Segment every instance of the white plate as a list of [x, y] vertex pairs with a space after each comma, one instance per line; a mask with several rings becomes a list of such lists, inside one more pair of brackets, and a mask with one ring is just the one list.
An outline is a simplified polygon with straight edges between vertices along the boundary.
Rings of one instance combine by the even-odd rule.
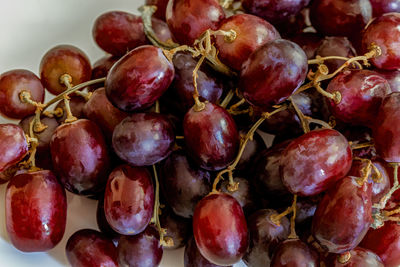
[[[91, 32], [94, 20], [101, 14], [107, 11], [116, 10], [138, 13], [137, 9], [145, 0], [0, 0], [0, 73], [17, 68], [28, 69], [38, 74], [40, 60], [46, 51], [59, 44], [69, 44], [74, 45], [85, 51], [90, 58], [92, 63], [104, 56], [104, 52], [97, 47], [93, 40]], [[79, 229], [88, 228], [97, 229], [95, 218], [96, 201], [91, 200], [68, 193], [68, 213], [67, 228], [63, 239], [57, 247], [47, 253], [21, 253], [10, 244], [5, 228], [4, 211], [4, 201], [5, 185], [0, 185], [0, 266], [5, 267], [68, 266], [64, 250], [69, 236]], [[183, 248], [175, 251], [165, 251], [161, 265], [165, 267], [183, 267]], [[5, 123], [6, 119], [0, 118], [0, 123]], [[243, 263], [235, 266], [245, 266]]]

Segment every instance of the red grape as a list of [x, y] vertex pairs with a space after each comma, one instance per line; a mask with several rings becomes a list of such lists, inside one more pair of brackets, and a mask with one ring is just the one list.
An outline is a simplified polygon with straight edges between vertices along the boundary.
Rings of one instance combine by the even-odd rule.
[[108, 74], [105, 85], [107, 96], [112, 103], [118, 108], [127, 112], [131, 112], [149, 107], [167, 90], [174, 77], [174, 69], [172, 63], [166, 58], [161, 49], [154, 46], [142, 46], [133, 50], [120, 59], [112, 68]]
[[[101, 58], [94, 63], [93, 66], [91, 77], [92, 80], [101, 78], [106, 77], [109, 71], [116, 62], [118, 61], [119, 57], [111, 56], [108, 56], [108, 55]], [[102, 88], [105, 84], [98, 83], [90, 86], [89, 85], [89, 90], [92, 91], [98, 88]]]
[[380, 69], [395, 70], [400, 68], [400, 46], [398, 45], [400, 42], [400, 13], [388, 13], [390, 14], [385, 14], [380, 17], [375, 19], [371, 22], [363, 33], [362, 44], [363, 51], [367, 52], [372, 44], [379, 46], [382, 51], [382, 55], [371, 59], [370, 60], [374, 66]]
[[186, 146], [188, 153], [200, 167], [211, 171], [220, 170], [228, 166], [235, 158], [239, 145], [239, 141], [238, 132], [234, 120], [226, 110], [219, 106], [206, 102], [204, 110], [196, 111], [195, 107], [192, 108], [186, 113], [183, 124], [184, 134]]
[[166, 201], [177, 215], [187, 218], [193, 217], [192, 216], [197, 203], [211, 191], [211, 183], [210, 181], [211, 177], [210, 173], [195, 166], [189, 161], [183, 152], [178, 151], [171, 154], [165, 161], [162, 166], [160, 183], [162, 192]]
[[96, 221], [99, 229], [103, 234], [109, 238], [117, 240], [121, 236], [117, 232], [112, 229], [107, 220], [105, 215], [104, 206], [104, 197], [98, 200], [97, 208], [96, 213]]
[[293, 194], [297, 194], [301, 196], [309, 196], [318, 194], [328, 189], [337, 181], [343, 178], [351, 168], [352, 158], [352, 152], [348, 142], [344, 136], [337, 131], [331, 129], [313, 130], [312, 131], [292, 141], [282, 154], [280, 161], [280, 172], [283, 183]]
[[395, 12], [400, 12], [400, 1], [398, 0], [370, 0], [371, 4], [372, 4], [373, 12], [374, 17], [378, 17], [386, 13]]
[[374, 253], [371, 251], [358, 247], [356, 247], [356, 248], [350, 251], [349, 250], [350, 255], [350, 259], [344, 263], [340, 262], [338, 258], [339, 256], [336, 254], [330, 254], [327, 258], [327, 266], [330, 267], [364, 267], [368, 266], [379, 267], [384, 267], [383, 263], [379, 256], [378, 256]]
[[217, 30], [220, 23], [225, 17], [224, 11], [217, 0], [204, 0], [200, 1], [196, 0], [169, 0], [166, 11], [166, 21], [175, 39], [181, 44], [192, 45], [196, 39], [198, 39], [202, 33], [209, 29], [213, 30]]
[[247, 61], [243, 63], [240, 76], [239, 87], [243, 93], [244, 98], [252, 105], [267, 109], [286, 100], [291, 94], [297, 90], [304, 81], [306, 77], [308, 65], [307, 64], [307, 58], [303, 50], [296, 44], [287, 40], [279, 39], [267, 43], [260, 47], [251, 54]]
[[370, 229], [362, 241], [360, 245], [362, 247], [370, 250], [375, 253], [380, 257], [383, 262], [385, 267], [396, 267], [400, 265], [400, 225], [396, 222], [387, 221], [383, 226], [377, 229]]
[[66, 255], [70, 265], [73, 267], [100, 266], [114, 267], [118, 267], [118, 255], [117, 250], [112, 241], [108, 239], [101, 233], [97, 231], [89, 229], [83, 229], [74, 233], [68, 240], [66, 247]]
[[372, 8], [369, 0], [314, 0], [310, 9], [310, 17], [312, 24], [317, 30], [320, 33], [327, 36], [344, 36], [351, 37], [362, 31], [365, 26], [372, 17]]
[[192, 237], [188, 242], [187, 246], [185, 247], [184, 256], [184, 267], [218, 267], [221, 265], [217, 265], [210, 262], [205, 258], [203, 257], [198, 249], [194, 238]]
[[347, 177], [337, 182], [324, 196], [320, 203], [319, 203], [312, 222], [312, 233], [316, 240], [320, 243], [323, 248], [332, 253], [342, 253], [350, 250], [356, 247], [361, 241], [367, 232], [372, 222], [371, 187], [366, 183], [361, 187], [353, 177]]
[[230, 195], [222, 193], [217, 193], [209, 195], [201, 200], [196, 207], [193, 218], [193, 230], [197, 246], [201, 254], [212, 263], [224, 266], [231, 265], [239, 261], [245, 254], [248, 244], [248, 235], [246, 221], [240, 204]]
[[60, 77], [65, 74], [72, 76], [72, 84], [75, 85], [88, 81], [91, 77], [91, 64], [86, 54], [78, 48], [70, 45], [59, 45], [49, 50], [43, 57], [40, 64], [40, 78], [45, 88], [52, 94], [57, 95], [61, 93], [68, 88], [60, 82]]
[[174, 142], [175, 138], [172, 124], [165, 115], [154, 113], [138, 113], [130, 116], [121, 121], [115, 128], [113, 133], [112, 142], [115, 153], [123, 160], [135, 166], [148, 166], [156, 163], [166, 158], [171, 153], [174, 146]]
[[51, 140], [50, 147], [54, 169], [65, 188], [70, 191], [77, 194], [87, 195], [94, 194], [104, 189], [107, 178], [109, 167], [109, 158], [105, 141], [98, 126], [89, 120], [82, 119], [74, 122], [61, 125], [56, 130]]
[[236, 33], [236, 39], [231, 42], [226, 40], [226, 37], [222, 36], [223, 35], [216, 36], [216, 47], [219, 52], [219, 56], [222, 62], [223, 62], [235, 70], [240, 71], [242, 65], [250, 55], [253, 52], [259, 47], [268, 42], [276, 39], [280, 39], [280, 34], [270, 23], [258, 17], [247, 14], [238, 14], [230, 17], [221, 22], [219, 30], [227, 31], [234, 30]]
[[160, 19], [165, 21], [166, 19], [165, 17], [167, 5], [169, 0], [147, 0], [145, 1], [146, 5], [155, 5], [157, 8], [156, 13], [155, 11], [154, 16]]
[[13, 124], [0, 124], [0, 173], [5, 171], [19, 162], [28, 154], [28, 144], [24, 133], [21, 127]]
[[297, 239], [289, 239], [282, 242], [275, 251], [271, 263], [271, 267], [285, 267], [300, 266], [315, 267], [319, 266], [319, 258], [318, 253], [311, 248], [305, 243]]
[[163, 249], [160, 243], [159, 238], [160, 240], [159, 234], [155, 228], [149, 226], [141, 233], [137, 235], [131, 236], [122, 236], [119, 241], [117, 249], [118, 251], [118, 259], [120, 266], [139, 267], [150, 267], [159, 266], [163, 253]]
[[154, 200], [154, 191], [150, 173], [144, 168], [136, 167], [132, 167], [128, 165], [122, 165], [113, 170], [113, 171], [110, 175], [106, 187], [104, 199], [104, 209], [107, 221], [114, 230], [119, 233], [125, 235], [135, 235], [140, 233], [145, 230], [145, 229], [150, 222], [153, 212]]
[[18, 249], [25, 252], [33, 252], [46, 251], [55, 247], [61, 240], [64, 234], [66, 223], [67, 208], [66, 195], [64, 190], [57, 180], [56, 176], [50, 171], [44, 170], [42, 171], [32, 172], [20, 174], [13, 177], [7, 187], [6, 196], [6, 223], [7, 231], [13, 245]]
[[392, 92], [400, 92], [400, 72], [399, 70], [389, 71], [381, 70], [377, 69], [373, 71], [375, 71], [385, 78], [388, 82], [390, 85]]
[[317, 49], [319, 48], [323, 39], [319, 34], [310, 32], [304, 32], [294, 36], [291, 40], [292, 41], [299, 45], [305, 52], [309, 60], [315, 58]]
[[[84, 109], [86, 102], [84, 98], [80, 96], [72, 95], [74, 96], [70, 96], [69, 104], [72, 115], [78, 118], [84, 118]], [[64, 101], [60, 101], [56, 106], [55, 110], [56, 110], [61, 107], [62, 111], [62, 115], [63, 116], [59, 117], [56, 116], [57, 121], [60, 123], [64, 123], [67, 117], [67, 112], [65, 107], [65, 103]]]
[[[247, 169], [250, 169], [254, 163], [254, 161], [261, 151], [262, 151], [267, 148], [266, 147], [265, 143], [262, 137], [261, 137], [256, 131], [253, 136], [252, 140], [248, 140], [248, 141], [239, 161], [238, 164], [235, 169], [238, 171], [243, 171], [246, 173]], [[240, 138], [245, 138], [247, 131], [243, 130], [239, 131]]]
[[244, 178], [238, 177], [234, 177], [234, 181], [240, 184], [238, 190], [233, 192], [229, 191], [229, 181], [223, 181], [221, 184], [221, 191], [234, 197], [239, 203], [246, 214], [252, 212], [256, 209], [257, 205], [256, 199], [254, 193], [253, 194], [253, 189], [250, 185], [248, 180]]
[[173, 239], [173, 246], [167, 246], [163, 248], [167, 249], [176, 249], [185, 246], [188, 240], [191, 235], [192, 230], [191, 225], [191, 220], [178, 216], [173, 213], [171, 209], [167, 208], [163, 208], [160, 217], [160, 223], [162, 228], [166, 229], [166, 233], [165, 237]]
[[34, 113], [36, 109], [34, 105], [27, 103], [23, 103], [20, 98], [20, 93], [24, 91], [29, 92], [31, 96], [31, 100], [38, 102], [43, 102], [45, 94], [43, 86], [39, 78], [33, 73], [27, 70], [17, 69], [19, 70], [12, 70], [4, 73], [0, 75], [0, 113], [4, 116], [14, 119], [21, 119], [25, 117]]
[[352, 124], [369, 126], [375, 121], [375, 117], [378, 111], [384, 97], [391, 92], [390, 86], [386, 80], [377, 73], [369, 70], [346, 70], [338, 75], [332, 80], [330, 82], [326, 91], [331, 93], [338, 92], [341, 94], [341, 100], [337, 105], [333, 100], [329, 100], [330, 108], [333, 116], [344, 122]]

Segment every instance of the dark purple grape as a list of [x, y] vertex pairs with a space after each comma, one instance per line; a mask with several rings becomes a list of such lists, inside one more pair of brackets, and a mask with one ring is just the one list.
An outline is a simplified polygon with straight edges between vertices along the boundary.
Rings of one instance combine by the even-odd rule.
[[72, 267], [101, 266], [114, 267], [118, 267], [118, 253], [116, 248], [111, 240], [106, 238], [103, 234], [97, 231], [89, 229], [84, 229], [76, 232], [69, 238], [66, 247], [66, 255], [69, 263]]
[[[92, 80], [106, 77], [109, 71], [112, 67], [119, 59], [119, 57], [111, 56], [108, 55], [101, 58], [94, 63], [93, 66], [91, 78]], [[90, 92], [95, 90], [95, 89], [104, 87], [104, 83], [98, 83], [90, 86], [89, 87]]]
[[119, 233], [125, 235], [135, 235], [140, 233], [145, 230], [145, 229], [150, 222], [153, 212], [154, 200], [154, 191], [150, 174], [145, 168], [137, 167], [132, 167], [128, 165], [122, 165], [113, 170], [108, 180], [104, 197], [104, 209], [107, 221], [114, 230]]
[[176, 249], [185, 246], [190, 236], [192, 231], [191, 226], [191, 220], [186, 218], [181, 217], [176, 215], [168, 208], [163, 208], [160, 218], [160, 223], [162, 228], [166, 229], [165, 237], [170, 237], [173, 241], [173, 246], [163, 248], [167, 249]]
[[400, 1], [398, 0], [370, 0], [372, 6], [373, 12], [374, 17], [378, 17], [386, 13], [395, 12], [399, 13], [400, 11]]
[[247, 252], [244, 257], [244, 260], [248, 267], [256, 267], [269, 266], [274, 250], [280, 242], [286, 240], [290, 232], [290, 223], [286, 216], [280, 220], [280, 225], [277, 225], [271, 221], [271, 215], [279, 215], [276, 211], [269, 209], [263, 209], [257, 211], [248, 218], [248, 226], [250, 238], [249, 247]]
[[1, 115], [14, 119], [21, 119], [34, 113], [36, 108], [34, 105], [22, 102], [20, 98], [21, 92], [29, 92], [32, 100], [38, 102], [43, 102], [45, 94], [44, 88], [39, 78], [33, 73], [27, 70], [17, 69], [0, 74], [0, 111]]
[[117, 249], [118, 251], [118, 259], [120, 266], [141, 267], [148, 267], [159, 266], [162, 258], [163, 253], [163, 249], [160, 243], [160, 238], [159, 234], [156, 229], [149, 225], [142, 233], [132, 236], [122, 236], [119, 241]]
[[271, 267], [284, 267], [300, 266], [315, 267], [319, 266], [319, 258], [318, 253], [311, 248], [305, 243], [297, 239], [289, 239], [282, 242], [275, 251], [271, 263]]
[[161, 178], [160, 180], [161, 190], [167, 202], [174, 212], [176, 214], [183, 217], [188, 218], [192, 217], [195, 208], [198, 202], [211, 191], [211, 177], [210, 173], [195, 166], [190, 161], [189, 162], [184, 152], [178, 151], [171, 154], [162, 165], [161, 172]]
[[105, 235], [109, 238], [114, 239], [118, 239], [120, 235], [115, 231], [112, 228], [109, 224], [106, 218], [104, 208], [104, 197], [98, 200], [96, 214], [96, 220], [99, 230]]
[[321, 44], [323, 39], [319, 34], [310, 32], [303, 32], [298, 34], [291, 38], [291, 41], [295, 42], [297, 44], [303, 49], [306, 54], [306, 55], [309, 60], [315, 58], [317, 49], [319, 48]]
[[172, 63], [166, 58], [161, 49], [154, 46], [147, 45], [136, 48], [120, 59], [112, 68], [109, 72], [107, 78], [105, 85], [107, 96], [112, 103], [118, 108], [127, 112], [132, 112], [141, 109], [149, 108], [167, 89], [172, 82], [174, 75], [174, 69]]
[[184, 267], [218, 267], [221, 265], [216, 265], [210, 262], [205, 258], [203, 257], [197, 247], [194, 237], [192, 237], [188, 242], [188, 243], [185, 248], [184, 255]]
[[[243, 171], [245, 174], [247, 170], [251, 168], [254, 163], [255, 158], [260, 154], [260, 152], [266, 149], [266, 145], [262, 137], [256, 132], [253, 136], [252, 140], [248, 141], [246, 146], [240, 159], [238, 164], [235, 169], [239, 171]], [[248, 131], [240, 130], [239, 133], [240, 138], [244, 139]]]
[[239, 139], [236, 125], [233, 119], [227, 111], [221, 107], [211, 103], [206, 102], [204, 110], [196, 111], [196, 107], [192, 107], [186, 114], [184, 120], [183, 125], [186, 148], [190, 157], [202, 168], [212, 171], [220, 170], [228, 166], [235, 158], [239, 145]]
[[295, 43], [282, 39], [278, 39], [265, 44], [252, 53], [248, 59], [243, 63], [239, 83], [239, 87], [242, 92], [245, 99], [252, 105], [265, 109], [269, 108], [284, 101], [299, 88], [306, 78], [308, 65], [307, 64], [307, 58], [303, 50]]
[[234, 197], [240, 204], [242, 208], [246, 214], [253, 212], [255, 210], [257, 206], [257, 202], [253, 189], [250, 185], [248, 180], [244, 178], [239, 177], [235, 177], [234, 180], [235, 182], [239, 183], [239, 187], [237, 191], [231, 192], [228, 190], [229, 182], [228, 180], [222, 182], [221, 185], [221, 191], [230, 195]]
[[137, 113], [128, 117], [123, 120], [115, 127], [112, 140], [114, 151], [121, 159], [135, 166], [148, 166], [156, 163], [166, 158], [171, 153], [174, 146], [174, 142], [175, 138], [172, 125], [165, 115], [154, 113]]

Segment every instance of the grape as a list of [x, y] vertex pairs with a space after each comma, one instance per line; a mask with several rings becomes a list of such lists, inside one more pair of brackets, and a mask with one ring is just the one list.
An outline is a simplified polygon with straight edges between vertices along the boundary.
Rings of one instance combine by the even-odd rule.
[[253, 52], [259, 47], [268, 42], [276, 39], [280, 39], [280, 34], [270, 23], [258, 17], [247, 14], [238, 14], [230, 17], [221, 22], [220, 30], [227, 31], [234, 30], [236, 33], [236, 38], [232, 42], [227, 40], [223, 35], [216, 36], [216, 47], [219, 52], [219, 56], [222, 62], [235, 70], [240, 71], [242, 64], [250, 55]]
[[34, 105], [27, 103], [23, 103], [20, 98], [21, 91], [29, 92], [32, 100], [36, 102], [43, 102], [45, 93], [43, 86], [39, 78], [33, 73], [27, 70], [17, 69], [19, 70], [13, 70], [0, 74], [0, 113], [4, 116], [14, 119], [21, 119], [34, 113], [36, 109]]
[[5, 171], [19, 162], [28, 154], [28, 144], [22, 128], [16, 125], [12, 124], [0, 124], [0, 173]]
[[246, 221], [240, 204], [230, 195], [223, 193], [215, 193], [207, 196], [200, 201], [196, 207], [193, 218], [193, 231], [197, 246], [201, 254], [212, 263], [224, 266], [231, 265], [239, 261], [245, 254], [248, 244], [248, 235]]
[[279, 267], [288, 266], [286, 267], [295, 266], [301, 266], [314, 267], [319, 266], [319, 257], [317, 252], [316, 252], [305, 243], [297, 239], [289, 239], [282, 242], [275, 251], [271, 263], [271, 267]]
[[331, 93], [338, 92], [341, 94], [341, 100], [337, 105], [333, 100], [329, 100], [330, 108], [332, 115], [346, 123], [363, 125], [367, 126], [371, 125], [375, 121], [375, 117], [378, 111], [384, 97], [391, 92], [390, 86], [386, 80], [377, 73], [367, 70], [346, 70], [338, 75], [332, 80], [330, 82], [327, 91]]
[[388, 13], [390, 14], [385, 14], [371, 22], [366, 29], [363, 34], [362, 43], [362, 48], [364, 52], [368, 51], [372, 44], [379, 46], [383, 54], [370, 60], [374, 66], [380, 69], [391, 70], [395, 70], [400, 68], [400, 48], [398, 44], [400, 41], [400, 13]]
[[118, 240], [120, 234], [113, 230], [107, 221], [105, 214], [104, 207], [104, 197], [103, 197], [98, 200], [96, 214], [96, 220], [98, 227], [103, 234], [109, 238]]
[[279, 214], [275, 211], [270, 209], [263, 209], [257, 211], [248, 218], [248, 226], [250, 238], [249, 247], [244, 259], [248, 267], [258, 267], [270, 265], [273, 252], [281, 241], [284, 241], [289, 235], [290, 230], [289, 229], [290, 224], [288, 219], [284, 216], [280, 221], [280, 225], [277, 225], [271, 221], [271, 216]]
[[400, 1], [398, 0], [370, 0], [371, 4], [372, 4], [373, 12], [374, 17], [378, 17], [386, 13], [395, 12], [400, 12]]
[[135, 235], [140, 233], [145, 230], [145, 229], [150, 222], [153, 212], [154, 200], [154, 191], [150, 173], [144, 168], [136, 167], [132, 167], [128, 165], [121, 165], [112, 171], [107, 182], [104, 199], [104, 209], [107, 221], [114, 230], [119, 233], [125, 235]]
[[196, 39], [198, 39], [202, 33], [209, 29], [213, 30], [217, 30], [220, 22], [225, 18], [224, 12], [218, 1], [219, 0], [204, 0], [200, 1], [196, 0], [169, 0], [166, 11], [166, 21], [175, 39], [181, 44], [192, 45]]
[[309, 196], [318, 194], [328, 189], [337, 181], [343, 178], [351, 168], [352, 154], [349, 144], [345, 137], [335, 130], [329, 129], [321, 129], [312, 131], [292, 141], [283, 153], [280, 159], [280, 172], [283, 183], [293, 194], [297, 194], [301, 196]]
[[76, 85], [90, 80], [92, 71], [90, 61], [85, 53], [76, 47], [69, 45], [59, 45], [49, 50], [43, 57], [40, 64], [40, 78], [45, 88], [52, 94], [57, 95], [61, 93], [68, 88], [60, 82], [60, 77], [65, 74], [72, 76], [72, 84]]
[[358, 247], [356, 247], [356, 248], [350, 251], [350, 259], [344, 263], [341, 263], [338, 259], [338, 255], [334, 254], [330, 254], [327, 259], [328, 263], [327, 267], [362, 267], [369, 266], [380, 267], [384, 267], [382, 260], [374, 253], [368, 250]]
[[216, 265], [210, 262], [205, 258], [203, 257], [198, 249], [194, 238], [192, 237], [188, 242], [187, 246], [185, 247], [184, 256], [184, 267], [217, 267], [220, 265]]
[[379, 256], [383, 262], [385, 267], [394, 267], [399, 266], [400, 262], [400, 225], [396, 222], [387, 221], [383, 226], [377, 229], [370, 229], [362, 241], [360, 245], [362, 247], [370, 250]]
[[239, 183], [239, 187], [237, 191], [231, 192], [228, 190], [229, 186], [229, 181], [223, 181], [221, 184], [221, 191], [234, 197], [239, 203], [246, 214], [253, 212], [255, 210], [257, 206], [257, 202], [254, 194], [253, 189], [250, 185], [248, 180], [244, 178], [239, 177], [235, 177], [234, 180], [235, 182]]
[[[101, 78], [106, 77], [109, 71], [116, 62], [118, 61], [119, 57], [111, 56], [104, 56], [95, 62], [93, 65], [92, 73], [91, 78], [92, 80]], [[89, 86], [89, 91], [93, 91], [98, 88], [102, 88], [104, 84], [98, 83]]]
[[297, 34], [301, 34], [305, 28], [307, 28], [308, 19], [308, 15], [309, 11], [305, 8], [300, 12], [296, 14], [294, 14], [290, 16], [285, 20], [279, 23], [275, 23], [274, 25], [284, 39], [289, 39]]
[[210, 173], [197, 167], [187, 159], [185, 153], [181, 151], [178, 151], [171, 154], [164, 162], [161, 169], [161, 178], [160, 180], [161, 190], [167, 202], [173, 210], [175, 214], [187, 218], [193, 217], [192, 216], [197, 203], [211, 191], [211, 183], [210, 181], [211, 177]]
[[310, 9], [310, 17], [312, 25], [317, 29], [317, 32], [327, 36], [342, 36], [351, 37], [355, 34], [362, 31], [372, 17], [372, 8], [369, 0], [314, 0]]
[[155, 34], [160, 41], [167, 43], [172, 41], [173, 39], [172, 33], [171, 32], [166, 22], [153, 17], [152, 20], [152, 28]]
[[148, 267], [159, 266], [163, 253], [163, 249], [159, 241], [159, 235], [157, 231], [152, 227], [147, 227], [143, 232], [137, 235], [131, 236], [122, 236], [119, 241], [117, 249], [118, 251], [118, 259], [120, 266], [141, 267]]
[[[179, 105], [184, 112], [190, 109], [195, 104], [193, 97], [194, 90], [193, 79], [193, 72], [198, 62], [188, 53], [178, 53], [174, 56], [173, 60], [175, 71], [175, 77], [172, 86], [173, 91], [180, 100]], [[215, 104], [220, 98], [223, 92], [224, 86], [221, 79], [209, 68], [203, 64], [197, 72], [197, 87], [201, 101], [208, 101]]]
[[155, 5], [157, 8], [156, 13], [155, 11], [154, 16], [160, 19], [165, 21], [166, 19], [165, 15], [168, 2], [168, 0], [147, 0], [145, 1], [146, 5]]
[[228, 166], [235, 158], [239, 145], [238, 132], [234, 121], [228, 112], [219, 106], [209, 103], [205, 103], [205, 108], [200, 111], [196, 111], [196, 106], [192, 108], [186, 113], [183, 124], [184, 133], [186, 148], [190, 157], [202, 168], [212, 171], [220, 170]]
[[[248, 172], [246, 171], [251, 168], [255, 159], [259, 154], [259, 153], [265, 149], [266, 149], [266, 146], [264, 141], [262, 137], [256, 132], [253, 136], [252, 140], [248, 141], [236, 168], [237, 171], [242, 171], [244, 172], [243, 176], [244, 175]], [[241, 130], [240, 129], [239, 134], [241, 138], [245, 138], [247, 131]]]
[[174, 70], [173, 66], [164, 55], [161, 49], [154, 46], [142, 46], [133, 50], [120, 59], [112, 68], [108, 74], [105, 86], [107, 96], [112, 104], [123, 111], [130, 112], [150, 107], [167, 89], [172, 82], [174, 75]]
[[64, 234], [66, 223], [67, 204], [65, 191], [59, 183], [55, 175], [50, 170], [39, 171], [20, 174], [13, 177], [7, 187], [5, 198], [6, 216], [6, 225], [7, 231], [13, 245], [19, 250], [26, 252], [33, 252], [46, 251], [55, 247], [61, 240]]
[[[84, 98], [80, 96], [72, 95], [70, 98], [69, 102], [70, 108], [72, 115], [78, 118], [85, 118], [84, 115], [84, 109], [86, 102]], [[55, 110], [56, 110], [61, 107], [62, 111], [62, 116], [60, 117], [55, 116], [57, 120], [60, 124], [64, 122], [67, 118], [67, 112], [65, 107], [65, 103], [64, 101], [60, 101], [56, 106]]]
[[324, 196], [322, 200], [319, 204], [313, 218], [312, 229], [312, 233], [316, 240], [320, 243], [323, 248], [332, 253], [342, 253], [350, 250], [356, 247], [361, 241], [367, 232], [372, 220], [371, 187], [366, 184], [360, 186], [353, 177], [346, 177], [335, 184]]
[[105, 141], [98, 126], [89, 120], [81, 119], [72, 123], [64, 124], [58, 127], [54, 133], [50, 145], [50, 149], [52, 157], [54, 169], [64, 187], [68, 190], [76, 194], [87, 195], [95, 194], [104, 189], [107, 178], [110, 162]]
[[115, 153], [123, 160], [135, 166], [148, 166], [156, 163], [166, 158], [172, 151], [174, 144], [175, 137], [173, 132], [173, 128], [170, 122], [165, 115], [154, 113], [138, 113], [130, 116], [121, 121], [115, 128], [113, 133], [112, 142]]
[[317, 49], [319, 48], [321, 44], [323, 39], [319, 34], [310, 32], [303, 32], [299, 34], [298, 34], [291, 38], [291, 41], [295, 42], [297, 44], [303, 49], [306, 54], [308, 59], [313, 59], [315, 58]]
[[378, 74], [382, 76], [387, 80], [390, 85], [392, 92], [400, 92], [400, 70], [388, 71], [376, 69], [374, 71], [378, 73]]
[[108, 239], [101, 233], [97, 231], [89, 229], [83, 229], [74, 233], [68, 240], [66, 247], [66, 255], [70, 265], [73, 267], [88, 266], [97, 266], [118, 267], [118, 255], [117, 250], [112, 241]]
[[114, 129], [122, 120], [126, 118], [129, 114], [126, 113], [118, 109], [111, 104], [108, 99], [104, 88], [100, 88], [95, 91], [90, 98], [86, 103], [83, 110], [85, 117], [97, 124], [103, 132], [107, 140], [111, 140]]
[[396, 92], [385, 97], [380, 108], [377, 118], [375, 119], [376, 123], [373, 129], [373, 134], [376, 148], [379, 155], [382, 159], [388, 162], [400, 162], [400, 140], [396, 137], [400, 128], [397, 127], [400, 116], [399, 112], [400, 100], [400, 93]]
[[285, 40], [280, 39], [269, 42], [255, 50], [243, 64], [240, 76], [239, 87], [242, 92], [245, 99], [252, 105], [266, 109], [271, 108], [271, 106], [278, 104], [284, 101], [299, 88], [306, 78], [307, 70], [307, 58], [303, 50], [295, 43]]
[[160, 218], [160, 223], [162, 228], [166, 229], [166, 233], [165, 237], [173, 239], [173, 246], [163, 248], [167, 249], [176, 249], [185, 246], [188, 240], [191, 235], [191, 220], [175, 215], [170, 208], [163, 208]]

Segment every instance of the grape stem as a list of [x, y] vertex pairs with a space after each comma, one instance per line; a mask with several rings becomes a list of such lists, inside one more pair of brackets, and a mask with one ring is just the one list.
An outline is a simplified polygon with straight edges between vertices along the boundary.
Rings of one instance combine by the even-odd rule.
[[233, 178], [233, 172], [239, 162], [249, 140], [252, 140], [255, 132], [262, 123], [267, 119], [268, 119], [275, 114], [283, 110], [287, 109], [287, 105], [285, 104], [281, 106], [275, 106], [275, 110], [271, 112], [264, 112], [261, 117], [251, 128], [246, 135], [242, 143], [241, 143], [239, 151], [233, 163], [225, 169], [219, 172], [216, 177], [213, 184], [213, 188], [211, 193], [215, 193], [218, 192], [217, 187], [220, 180], [223, 179], [224, 174], [228, 173], [229, 179], [229, 184], [227, 188], [230, 192], [234, 192], [238, 190], [239, 183], [235, 182]]
[[367, 142], [358, 144], [350, 143], [349, 141], [352, 150], [356, 150], [365, 148], [370, 147], [374, 147], [374, 142], [372, 141]]
[[337, 259], [340, 264], [345, 264], [350, 261], [351, 257], [351, 255], [350, 251], [346, 251], [348, 252], [345, 252], [337, 256]]
[[229, 91], [222, 102], [221, 102], [220, 106], [225, 109], [227, 107], [234, 96], [235, 94], [235, 93], [232, 89], [230, 90]]
[[391, 165], [394, 169], [394, 173], [393, 176], [394, 182], [392, 187], [388, 193], [382, 197], [378, 204], [376, 204], [372, 207], [379, 209], [379, 210], [383, 210], [386, 206], [387, 202], [391, 197], [395, 191], [397, 191], [400, 187], [399, 185], [398, 174], [399, 163], [391, 163]]
[[300, 120], [304, 133], [306, 133], [310, 132], [309, 122], [307, 120], [304, 115], [298, 107], [296, 103], [295, 102], [291, 96], [289, 99], [291, 102], [291, 104], [295, 110], [296, 113]]
[[278, 214], [274, 214], [270, 216], [270, 218], [271, 222], [278, 226], [280, 226], [281, 222], [281, 219], [291, 213], [292, 213], [291, 222], [291, 232], [288, 238], [290, 239], [294, 239], [298, 238], [298, 237], [295, 230], [295, 221], [297, 210], [297, 196], [295, 193], [293, 196], [293, 201], [291, 206], [286, 209], [283, 213]]

